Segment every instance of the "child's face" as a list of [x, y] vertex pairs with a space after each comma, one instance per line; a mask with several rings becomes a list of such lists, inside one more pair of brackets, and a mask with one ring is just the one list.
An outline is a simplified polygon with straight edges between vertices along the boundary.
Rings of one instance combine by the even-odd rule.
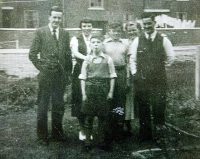
[[110, 37], [115, 40], [120, 39], [121, 35], [121, 29], [119, 28], [115, 28], [117, 29], [109, 29], [109, 33], [108, 31]]
[[102, 46], [103, 44], [101, 40], [96, 38], [92, 38], [90, 41], [90, 46], [92, 50], [92, 51], [96, 53], [101, 51], [102, 50]]
[[127, 33], [129, 37], [132, 37], [137, 35], [137, 28], [135, 24], [136, 23], [130, 22], [127, 24]]

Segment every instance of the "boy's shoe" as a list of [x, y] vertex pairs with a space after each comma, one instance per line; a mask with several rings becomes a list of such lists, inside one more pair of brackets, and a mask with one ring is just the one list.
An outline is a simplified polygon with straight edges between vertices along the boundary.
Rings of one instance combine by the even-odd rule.
[[59, 142], [63, 142], [67, 141], [67, 137], [64, 135], [60, 135], [58, 136], [52, 136], [51, 139], [52, 141]]
[[49, 144], [49, 140], [46, 138], [38, 138], [36, 142], [40, 145], [44, 146], [48, 146]]
[[86, 135], [81, 131], [79, 131], [79, 140], [83, 141], [86, 140]]
[[108, 145], [102, 145], [97, 147], [99, 148], [99, 149], [104, 151], [107, 152], [112, 152], [112, 147]]
[[92, 145], [85, 145], [82, 147], [82, 151], [87, 153], [91, 151], [92, 149]]
[[112, 145], [107, 143], [102, 143], [98, 145], [97, 148], [104, 151], [108, 152], [112, 152]]

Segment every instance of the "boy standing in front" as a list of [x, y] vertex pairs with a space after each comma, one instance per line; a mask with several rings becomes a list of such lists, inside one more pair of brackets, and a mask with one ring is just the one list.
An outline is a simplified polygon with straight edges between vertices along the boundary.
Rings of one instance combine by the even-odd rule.
[[93, 120], [96, 115], [98, 118], [98, 128], [99, 146], [104, 149], [107, 147], [105, 139], [107, 118], [110, 108], [109, 104], [109, 100], [113, 98], [114, 85], [116, 76], [114, 65], [112, 60], [110, 56], [106, 55], [102, 52], [103, 40], [103, 35], [96, 33], [92, 34], [90, 42], [91, 49], [91, 53], [88, 58], [88, 60], [83, 62], [81, 73], [79, 77], [81, 81], [81, 85], [83, 105], [81, 111], [86, 115], [84, 128], [86, 135], [85, 147], [87, 151], [91, 149], [92, 142], [90, 138], [92, 134], [93, 124]]

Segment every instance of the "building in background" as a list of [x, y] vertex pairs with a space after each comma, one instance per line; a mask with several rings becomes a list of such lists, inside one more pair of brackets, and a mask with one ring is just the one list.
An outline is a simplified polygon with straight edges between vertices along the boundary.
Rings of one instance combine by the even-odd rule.
[[47, 18], [48, 10], [51, 4], [48, 0], [1, 0], [0, 3], [0, 27], [5, 28], [35, 28], [41, 26], [47, 22], [48, 20]]
[[124, 22], [132, 20], [136, 20], [140, 16], [142, 12], [152, 12], [158, 15], [163, 14], [174, 18], [178, 18], [181, 20], [196, 20], [196, 26], [200, 26], [200, 7], [199, 0], [0, 0], [0, 28], [34, 28], [43, 26], [47, 24], [48, 18], [47, 19], [49, 8], [53, 5], [60, 5], [64, 11], [64, 15], [63, 26], [69, 28], [78, 28], [80, 20], [85, 17], [89, 17], [93, 20], [95, 28], [101, 28], [105, 30], [108, 23], [117, 21]]

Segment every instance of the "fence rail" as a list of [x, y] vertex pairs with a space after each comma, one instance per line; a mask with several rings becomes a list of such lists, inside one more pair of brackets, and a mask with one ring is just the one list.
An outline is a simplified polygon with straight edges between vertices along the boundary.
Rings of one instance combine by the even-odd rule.
[[[20, 48], [19, 47], [19, 40], [13, 40], [11, 41], [1, 41], [0, 44], [0, 49], [9, 48], [13, 48], [14, 47], [16, 49]], [[14, 42], [14, 46], [13, 44]]]

